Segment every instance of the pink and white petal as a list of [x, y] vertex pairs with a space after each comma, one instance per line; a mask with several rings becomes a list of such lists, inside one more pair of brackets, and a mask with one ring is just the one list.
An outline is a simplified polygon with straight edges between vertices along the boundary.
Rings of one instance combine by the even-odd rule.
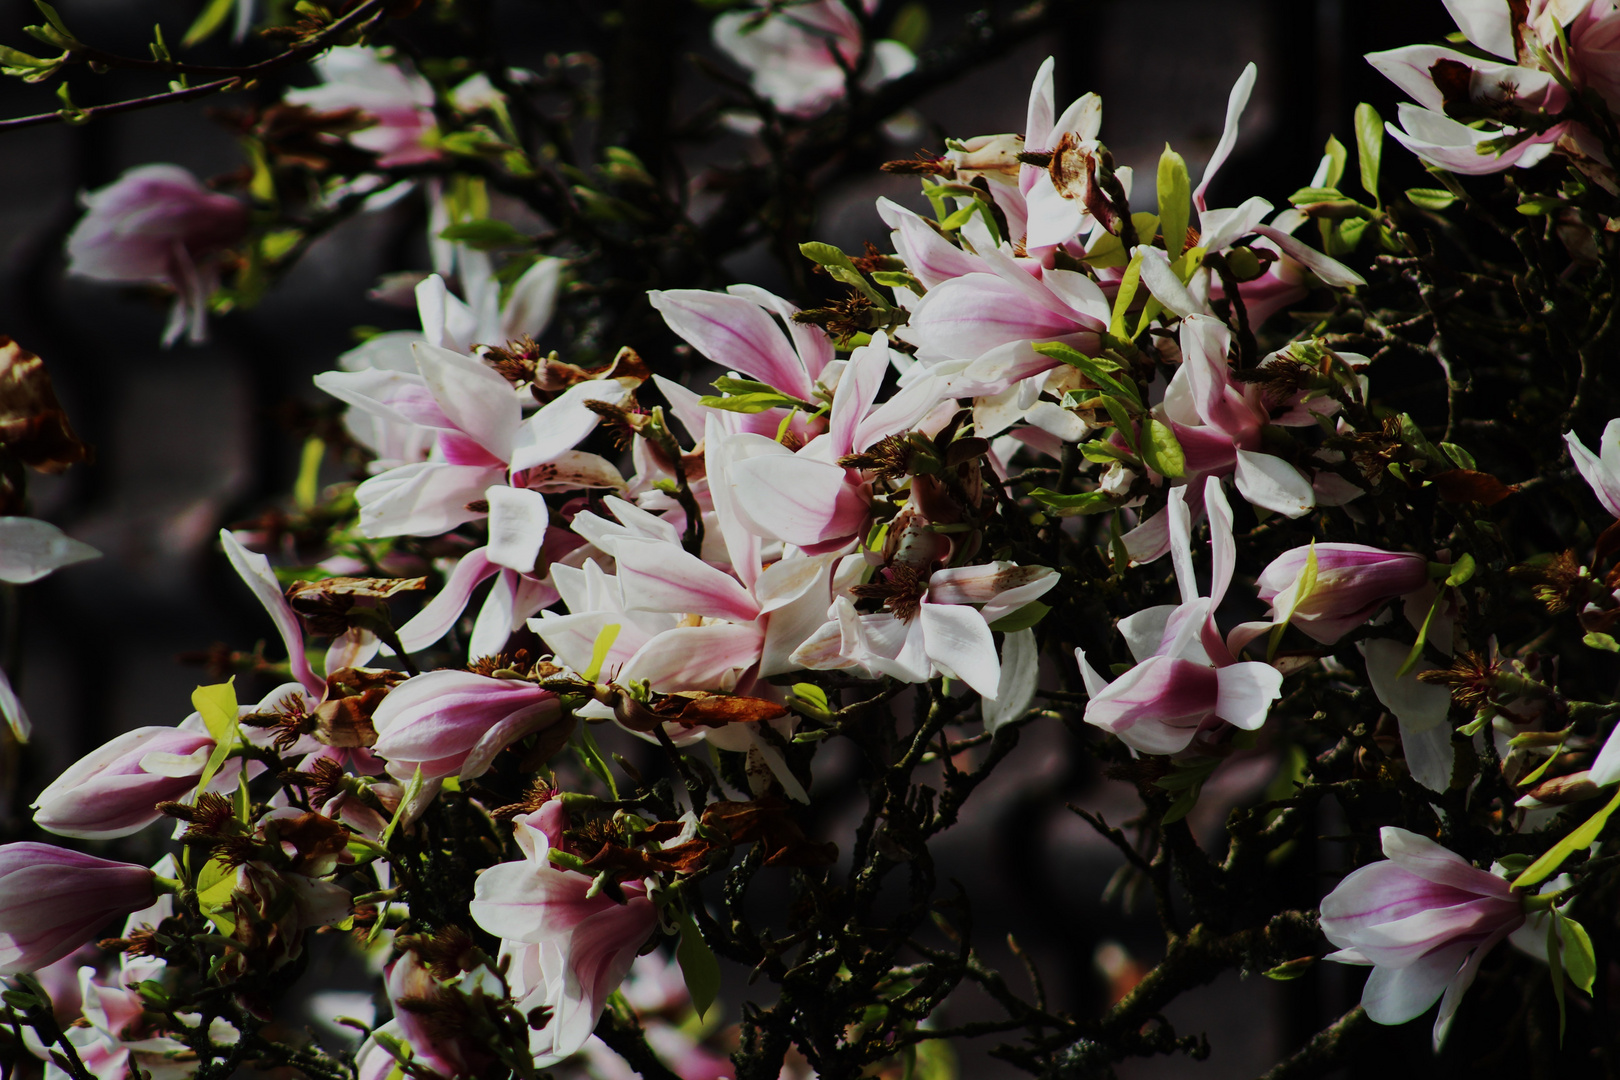
[[1304, 266], [1324, 282], [1335, 287], [1346, 288], [1365, 285], [1366, 281], [1363, 277], [1340, 262], [1312, 248], [1285, 232], [1267, 225], [1258, 225], [1253, 230], [1266, 237], [1279, 247], [1285, 255]]
[[818, 379], [836, 354], [832, 341], [819, 327], [797, 322], [791, 317], [801, 309], [788, 301], [757, 286], [737, 283], [726, 288], [728, 294], [752, 300], [761, 307], [776, 314], [785, 326], [807, 375], [812, 382]]
[[1438, 1000], [1457, 973], [1473, 943], [1463, 942], [1438, 950], [1406, 966], [1398, 968], [1376, 966], [1365, 984], [1361, 1001], [1370, 1019], [1380, 1024], [1393, 1025], [1405, 1023], [1421, 1015]]
[[545, 405], [521, 424], [513, 441], [509, 467], [514, 475], [555, 459], [572, 449], [594, 429], [600, 418], [584, 404], [589, 401], [598, 401], [613, 405], [620, 403], [633, 389], [626, 382], [612, 378], [583, 381], [570, 387], [555, 399]]
[[1511, 899], [1514, 894], [1506, 879], [1477, 868], [1430, 838], [1391, 825], [1380, 830], [1381, 849], [1390, 861], [1412, 874], [1440, 885], [1500, 899]]
[[937, 666], [948, 671], [966, 683], [984, 698], [994, 700], [998, 692], [1000, 680], [1000, 666], [991, 632], [982, 615], [966, 605], [923, 603], [917, 617], [921, 625], [927, 656]]
[[839, 379], [832, 401], [828, 424], [832, 461], [854, 452], [854, 438], [857, 426], [876, 401], [889, 367], [887, 335], [880, 331], [873, 335], [871, 343], [855, 348]]
[[498, 460], [506, 461], [511, 454], [514, 436], [521, 421], [521, 407], [506, 379], [480, 360], [423, 342], [412, 346], [419, 373], [447, 418], [460, 430], [473, 438]]
[[[804, 547], [859, 534], [868, 514], [869, 498], [863, 486], [849, 483], [850, 472], [843, 467], [789, 452], [734, 459], [728, 471], [728, 485], [740, 517], [754, 534]], [[736, 439], [758, 439], [757, 435], [732, 437]]]
[[284, 595], [280, 584], [264, 555], [248, 551], [229, 530], [222, 529], [219, 535], [226, 554], [234, 569], [264, 607], [282, 639], [294, 678], [318, 701], [325, 694], [325, 681], [311, 671], [305, 652], [302, 628]]
[[731, 692], [741, 673], [759, 661], [764, 637], [763, 628], [753, 623], [745, 625], [719, 624], [697, 627], [676, 627], [652, 638], [626, 663], [619, 675], [620, 680], [647, 680], [655, 692], [668, 693], [690, 690]]
[[1241, 662], [1217, 669], [1219, 689], [1215, 710], [1216, 716], [1243, 730], [1257, 730], [1264, 725], [1272, 702], [1280, 697], [1283, 675], [1279, 670], [1264, 662]]
[[550, 514], [544, 496], [535, 491], [495, 484], [486, 490], [485, 496], [489, 509], [489, 542], [484, 554], [489, 561], [522, 573], [533, 573], [545, 536]]
[[752, 587], [761, 570], [761, 539], [745, 525], [729, 473], [732, 463], [738, 459], [739, 453], [728, 438], [733, 432], [714, 409], [706, 415], [703, 441], [709, 489], [719, 531], [732, 567], [744, 585]]
[[1472, 951], [1448, 986], [1442, 998], [1433, 1032], [1432, 1047], [1437, 1054], [1445, 1040], [1463, 995], [1474, 981], [1485, 958], [1499, 942], [1510, 935], [1511, 927], [1504, 927]]
[[444, 636], [460, 617], [477, 585], [499, 570], [498, 566], [489, 559], [485, 548], [478, 548], [464, 555], [452, 571], [443, 589], [415, 616], [399, 629], [398, 634], [402, 646], [409, 652], [415, 652], [432, 644]]
[[497, 754], [508, 746], [534, 732], [550, 726], [561, 714], [561, 703], [554, 699], [535, 704], [516, 711], [503, 718], [482, 736], [468, 753], [459, 771], [460, 779], [471, 779], [485, 774]]
[[692, 614], [751, 623], [761, 612], [750, 592], [735, 579], [679, 547], [656, 541], [624, 538], [615, 545], [617, 572], [625, 610]]
[[1458, 27], [1469, 41], [1492, 55], [1511, 58], [1517, 54], [1514, 37], [1511, 5], [1497, 0], [1442, 0]]
[[1251, 95], [1257, 76], [1257, 67], [1252, 62], [1247, 65], [1230, 92], [1222, 135], [1205, 168], [1199, 184], [1194, 193], [1194, 205], [1200, 212], [1206, 208], [1206, 192], [1214, 177], [1231, 152], [1237, 141], [1239, 121]]
[[[780, 600], [791, 593], [792, 584], [787, 584], [782, 593], [771, 598], [758, 671], [759, 677], [766, 678], [793, 670], [800, 665], [794, 658], [826, 624], [826, 614], [829, 604], [828, 578], [830, 574], [830, 564], [826, 559], [792, 560], [809, 564], [820, 563], [820, 569], [798, 594], [783, 604]], [[779, 563], [762, 573], [761, 584], [770, 572], [783, 564]], [[756, 595], [765, 596], [756, 590]]]
[[907, 268], [928, 290], [950, 279], [985, 270], [982, 260], [950, 243], [916, 214], [882, 197], [878, 202], [878, 212], [895, 233], [895, 248], [904, 253]]
[[992, 733], [1004, 724], [1021, 718], [1033, 702], [1039, 675], [1039, 653], [1032, 628], [1006, 634], [1003, 643], [1000, 674], [996, 698], [982, 701], [981, 708], [985, 729]]
[[1235, 482], [1240, 494], [1253, 506], [1268, 509], [1290, 519], [1307, 515], [1315, 506], [1315, 496], [1310, 481], [1293, 466], [1276, 456], [1238, 448], [1236, 455]]
[[1207, 305], [1195, 298], [1171, 266], [1167, 253], [1162, 249], [1151, 247], [1139, 247], [1134, 251], [1141, 256], [1140, 270], [1142, 283], [1162, 306], [1173, 315], [1183, 318], [1190, 315], [1207, 313]]
[[437, 536], [484, 515], [482, 510], [468, 510], [468, 504], [482, 499], [484, 490], [501, 479], [500, 470], [478, 465], [454, 465], [437, 462], [421, 462], [398, 466], [363, 482], [354, 492], [360, 506], [360, 529], [365, 536], [376, 538], [406, 535]]
[[353, 627], [333, 639], [326, 653], [323, 670], [329, 674], [343, 668], [363, 666], [380, 651], [381, 644], [375, 634], [363, 628]]
[[1225, 596], [1235, 569], [1236, 550], [1233, 532], [1233, 513], [1218, 478], [1208, 477], [1204, 486], [1206, 512], [1210, 522], [1211, 544], [1211, 608], [1217, 610]]
[[[1578, 471], [1606, 510], [1614, 517], [1620, 518], [1620, 469], [1612, 467], [1597, 455], [1592, 453], [1574, 432], [1568, 432], [1564, 437], [1572, 460]], [[1620, 436], [1620, 419], [1609, 421], [1603, 434], [1600, 448], [1605, 451], [1604, 457], [1610, 456], [1607, 452]]]
[[1140, 610], [1119, 620], [1117, 627], [1135, 661], [1140, 662], [1160, 653], [1166, 641], [1170, 617], [1180, 609], [1180, 605], [1158, 605]]
[[814, 391], [809, 374], [779, 325], [752, 299], [698, 290], [650, 291], [648, 299], [672, 330], [712, 361], [774, 387], [801, 400], [812, 400]]
[[501, 653], [514, 630], [523, 625], [523, 618], [514, 618], [517, 583], [522, 579], [516, 571], [503, 568], [499, 573], [476, 618], [468, 646], [468, 658], [493, 656]]

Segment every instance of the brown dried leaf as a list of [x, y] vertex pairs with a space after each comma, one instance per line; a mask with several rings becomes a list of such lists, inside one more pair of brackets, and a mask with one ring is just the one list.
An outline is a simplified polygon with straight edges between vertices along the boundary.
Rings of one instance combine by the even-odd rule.
[[9, 337], [0, 336], [0, 445], [25, 464], [43, 473], [60, 473], [72, 465], [91, 461], [92, 451], [74, 432], [55, 394], [51, 380], [40, 357], [24, 349]]
[[1429, 478], [1433, 483], [1441, 499], [1450, 502], [1473, 502], [1491, 506], [1501, 501], [1516, 491], [1516, 486], [1507, 485], [1491, 474], [1470, 470], [1456, 469], [1446, 471]]

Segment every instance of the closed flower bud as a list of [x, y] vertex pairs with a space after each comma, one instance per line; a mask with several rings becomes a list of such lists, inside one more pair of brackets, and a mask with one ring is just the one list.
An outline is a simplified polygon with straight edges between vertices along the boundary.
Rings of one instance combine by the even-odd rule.
[[419, 765], [425, 780], [454, 775], [471, 778], [484, 773], [497, 752], [516, 741], [555, 722], [563, 713], [556, 695], [524, 680], [492, 678], [464, 671], [442, 670], [411, 678], [393, 689], [371, 717], [379, 737], [373, 751], [388, 762], [391, 774], [408, 778]]
[[[1388, 551], [1357, 544], [1330, 543], [1292, 549], [1275, 559], [1257, 578], [1259, 599], [1271, 604], [1278, 615], [1293, 610], [1289, 621], [1313, 639], [1326, 644], [1336, 643], [1346, 632], [1366, 621], [1388, 600], [1416, 591], [1428, 581], [1427, 559], [1418, 554]], [[1299, 596], [1302, 580], [1314, 549], [1316, 564], [1315, 581]]]
[[[143, 727], [124, 733], [75, 763], [42, 792], [34, 804], [36, 824], [52, 833], [84, 839], [104, 839], [129, 835], [159, 819], [158, 803], [183, 800], [195, 787], [216, 742], [198, 723], [187, 722], [178, 727]], [[236, 786], [241, 761], [232, 758], [217, 774], [209, 789], [226, 791]]]
[[30, 842], [0, 845], [0, 976], [31, 972], [60, 959], [94, 938], [110, 920], [151, 906], [156, 896], [156, 875], [146, 867], [104, 860], [56, 846]]

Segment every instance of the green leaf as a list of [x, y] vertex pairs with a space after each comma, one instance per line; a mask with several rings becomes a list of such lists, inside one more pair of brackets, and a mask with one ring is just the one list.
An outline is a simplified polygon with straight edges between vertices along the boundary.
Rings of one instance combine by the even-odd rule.
[[295, 504], [299, 509], [307, 511], [315, 506], [318, 498], [318, 488], [319, 470], [325, 454], [325, 443], [321, 438], [312, 435], [306, 439], [302, 452], [299, 472], [293, 490]]
[[1036, 488], [1030, 492], [1031, 497], [1060, 516], [1068, 516], [1098, 513], [1114, 509], [1117, 503], [1105, 493], [1096, 491], [1073, 494], [1065, 494], [1042, 488]]
[[0, 63], [9, 68], [33, 69], [38, 68], [51, 68], [57, 66], [59, 60], [38, 58], [12, 48], [0, 45]]
[[1118, 431], [1120, 436], [1134, 452], [1138, 452], [1138, 434], [1129, 411], [1124, 404], [1114, 397], [1104, 394], [1101, 401]]
[[1146, 422], [1146, 436], [1141, 443], [1141, 452], [1143, 460], [1148, 466], [1168, 479], [1176, 479], [1185, 475], [1186, 460], [1184, 452], [1170, 426], [1159, 420], [1150, 418]]
[[465, 243], [478, 250], [487, 250], [507, 246], [526, 245], [531, 240], [507, 222], [496, 219], [481, 219], [452, 224], [442, 230], [439, 235], [441, 239]]
[[45, 17], [50, 25], [66, 38], [71, 40], [75, 37], [69, 30], [53, 6], [43, 0], [34, 0], [36, 7]]
[[402, 820], [410, 805], [420, 793], [424, 785], [421, 767], [419, 763], [401, 795], [394, 814], [379, 838], [378, 845], [386, 851], [392, 836]]
[[1476, 562], [1471, 555], [1464, 553], [1453, 563], [1451, 571], [1445, 581], [1445, 585], [1455, 587], [1465, 583], [1473, 577], [1476, 569]]
[[599, 676], [603, 665], [621, 629], [621, 624], [613, 623], [604, 626], [598, 634], [593, 646], [593, 651], [589, 667], [580, 675], [588, 682], [595, 682]]
[[182, 38], [182, 46], [190, 47], [206, 39], [219, 29], [239, 0], [210, 0]]
[[1518, 213], [1525, 216], [1542, 216], [1555, 212], [1568, 206], [1567, 202], [1561, 199], [1550, 197], [1540, 197], [1527, 200], [1516, 207]]
[[1036, 352], [1080, 370], [1088, 379], [1104, 391], [1130, 402], [1138, 407], [1142, 404], [1140, 394], [1133, 380], [1122, 376], [1123, 369], [1111, 361], [1091, 358], [1064, 344], [1055, 342], [1047, 342], [1032, 345]]
[[1378, 189], [1381, 155], [1384, 136], [1383, 120], [1375, 108], [1367, 103], [1361, 103], [1356, 108], [1354, 118], [1358, 146], [1360, 178], [1363, 189], [1377, 202], [1379, 198]]
[[890, 26], [889, 38], [902, 44], [913, 53], [918, 53], [926, 40], [931, 26], [931, 22], [926, 4], [913, 1], [900, 9]]
[[705, 396], [700, 398], [700, 404], [707, 407], [740, 413], [754, 414], [774, 408], [795, 408], [801, 405], [797, 400], [776, 392], [770, 393], [755, 393], [721, 396]]
[[811, 709], [824, 714], [830, 714], [832, 710], [827, 694], [822, 688], [812, 683], [797, 683], [792, 686], [791, 691], [793, 695], [798, 701]]
[[801, 254], [822, 267], [834, 279], [858, 289], [870, 300], [886, 311], [889, 306], [888, 302], [854, 265], [849, 256], [833, 245], [817, 242], [808, 242], [800, 245]]
[[1575, 985], [1585, 993], [1591, 995], [1597, 971], [1595, 952], [1588, 933], [1580, 923], [1558, 913], [1557, 918], [1559, 936], [1562, 944], [1564, 971]]
[[582, 764], [602, 781], [609, 791], [615, 801], [619, 798], [617, 786], [605, 756], [596, 742], [588, 724], [580, 726], [577, 732], [575, 750]]
[[1406, 198], [1414, 205], [1422, 209], [1439, 212], [1448, 209], [1458, 198], [1446, 189], [1422, 188], [1412, 188], [1405, 191]]
[[1468, 470], [1477, 470], [1477, 464], [1473, 456], [1462, 447], [1450, 442], [1440, 442], [1439, 447], [1452, 461], [1458, 468]]
[[1165, 246], [1173, 262], [1185, 250], [1191, 213], [1191, 188], [1188, 170], [1183, 158], [1172, 150], [1167, 142], [1159, 160], [1157, 178], [1158, 210], [1162, 225]]
[[1111, 464], [1115, 462], [1135, 463], [1135, 459], [1124, 449], [1104, 440], [1091, 440], [1080, 445], [1080, 452], [1086, 460], [1103, 464]]
[[1290, 981], [1303, 975], [1316, 961], [1316, 957], [1302, 957], [1276, 966], [1264, 972], [1265, 977], [1280, 981]]
[[1125, 322], [1130, 306], [1134, 299], [1140, 283], [1140, 270], [1142, 255], [1138, 253], [1132, 256], [1125, 273], [1120, 280], [1112, 312], [1109, 332], [1114, 338], [1124, 339], [1128, 336]]
[[1597, 632], [1588, 632], [1583, 638], [1583, 643], [1592, 648], [1613, 652], [1620, 652], [1620, 642], [1608, 634]]
[[1352, 199], [1333, 187], [1305, 187], [1297, 190], [1288, 197], [1290, 202], [1296, 206], [1326, 203], [1356, 203]]
[[206, 763], [196, 788], [197, 795], [203, 793], [236, 745], [239, 732], [237, 721], [239, 712], [233, 677], [224, 684], [197, 687], [192, 696], [192, 703], [201, 716], [208, 731], [215, 741], [215, 746]]
[[680, 936], [676, 954], [694, 1009], [700, 1020], [714, 1003], [720, 987], [720, 972], [718, 962], [713, 952], [703, 938], [692, 916], [681, 910], [675, 919]]
[[1336, 188], [1343, 176], [1348, 157], [1346, 147], [1334, 136], [1330, 135], [1324, 148], [1324, 155], [1328, 160], [1328, 168], [1324, 179], [1326, 188]]
[[237, 878], [236, 868], [229, 863], [212, 857], [204, 865], [198, 876], [195, 889], [199, 907], [203, 914], [227, 936], [235, 931], [235, 920], [231, 910], [231, 899], [235, 889]]
[[879, 284], [891, 288], [905, 288], [919, 295], [924, 295], [927, 290], [918, 279], [909, 273], [897, 271], [876, 271], [871, 274], [872, 279]]
[[1620, 790], [1617, 790], [1611, 801], [1584, 823], [1561, 840], [1539, 858], [1512, 882], [1514, 888], [1526, 888], [1542, 881], [1554, 872], [1575, 852], [1587, 848], [1595, 841], [1610, 817], [1620, 805]]
[[1033, 601], [989, 625], [990, 630], [997, 632], [1010, 633], [1030, 628], [1039, 623], [1052, 608], [1039, 601]]

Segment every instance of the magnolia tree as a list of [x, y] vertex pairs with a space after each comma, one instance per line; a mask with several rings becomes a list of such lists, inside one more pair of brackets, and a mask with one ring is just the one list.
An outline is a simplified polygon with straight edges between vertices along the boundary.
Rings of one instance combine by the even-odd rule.
[[[1100, 98], [1057, 99], [1052, 60], [1035, 69], [1020, 132], [920, 135], [908, 103], [1075, 12], [1054, 0], [928, 29], [926, 9], [845, 0], [715, 5], [703, 111], [671, 116], [671, 5], [628, 4], [603, 25], [601, 48], [523, 71], [503, 63], [489, 5], [365, 1], [260, 13], [246, 0], [210, 0], [184, 41], [132, 58], [96, 46], [94, 26], [39, 3], [41, 51], [0, 50], [6, 74], [58, 87], [61, 110], [0, 122], [3, 130], [241, 92], [225, 118], [248, 150], [242, 171], [213, 182], [152, 162], [89, 194], [67, 243], [68, 273], [172, 294], [165, 342], [203, 340], [211, 319], [251, 305], [335, 224], [405, 198], [425, 206], [432, 270], [410, 277], [421, 328], [373, 335], [314, 380], [342, 418], [306, 444], [296, 491], [256, 520], [219, 532], [219, 552], [263, 609], [270, 645], [228, 653], [171, 724], [127, 731], [30, 790], [35, 834], [0, 847], [0, 952], [6, 1068], [81, 1079], [231, 1077], [246, 1068], [321, 1079], [947, 1077], [970, 1043], [1035, 1076], [1102, 1077], [1132, 1057], [1207, 1055], [1243, 1033], [1176, 1031], [1164, 1010], [1224, 972], [1316, 984], [1342, 964], [1347, 1001], [1268, 1075], [1321, 1076], [1357, 1055], [1441, 1053], [1488, 1068], [1601, 1070], [1618, 1050], [1611, 993], [1620, 946], [1610, 815], [1620, 806], [1616, 622], [1620, 620], [1620, 10], [1613, 0], [1445, 0], [1459, 33], [1368, 57], [1410, 98], [1390, 125], [1363, 104], [1285, 206], [1212, 188], [1244, 125], [1255, 67], [1232, 86], [1220, 143], [1197, 170], [1173, 149], [1136, 174], [1106, 149]], [[999, 971], [964, 891], [931, 853], [1040, 728], [1137, 797], [1127, 820], [1069, 807], [1118, 852], [1119, 872], [1084, 887], [1152, 912], [1164, 940], [1087, 1008], [1047, 998], [1039, 966]], [[87, 461], [38, 357], [8, 340], [0, 354], [0, 579], [20, 586], [96, 553], [29, 514], [25, 477]], [[875, 167], [883, 126], [928, 148], [882, 169], [915, 178], [920, 198], [876, 206], [889, 233], [855, 253], [817, 241], [810, 215], [818, 170]], [[758, 244], [789, 257], [795, 300], [725, 277], [723, 257]], [[1208, 835], [1187, 817], [1235, 769], [1262, 776]], [[148, 95], [92, 106], [73, 102], [111, 68], [153, 78]], [[718, 134], [744, 143], [734, 162], [685, 181], [683, 147]], [[228, 68], [179, 58], [231, 22], [247, 60]], [[1404, 191], [1386, 181], [1397, 156], [1432, 179]], [[11, 739], [30, 734], [17, 696], [0, 680]], [[301, 1024], [312, 1012], [353, 1028], [350, 1041]], [[337, 994], [339, 968], [375, 989]]]

